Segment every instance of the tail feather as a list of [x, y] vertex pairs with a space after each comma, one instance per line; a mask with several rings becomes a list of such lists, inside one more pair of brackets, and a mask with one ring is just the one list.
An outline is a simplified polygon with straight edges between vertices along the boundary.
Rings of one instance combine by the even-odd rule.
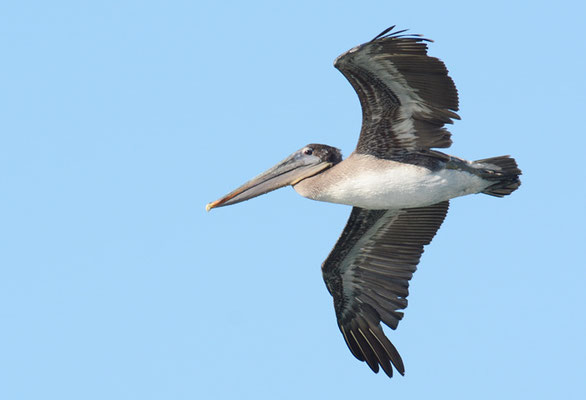
[[521, 184], [519, 177], [522, 173], [514, 159], [509, 156], [499, 156], [475, 161], [474, 163], [480, 172], [480, 176], [484, 179], [491, 181], [495, 181], [495, 183], [487, 187], [482, 193], [497, 197], [502, 197], [510, 194], [516, 190]]

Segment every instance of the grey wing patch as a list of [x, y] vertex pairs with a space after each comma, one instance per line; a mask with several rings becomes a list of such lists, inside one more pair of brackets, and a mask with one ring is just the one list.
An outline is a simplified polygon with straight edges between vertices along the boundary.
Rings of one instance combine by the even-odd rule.
[[404, 374], [404, 366], [399, 353], [383, 332], [380, 321], [395, 330], [403, 315], [401, 310], [407, 307], [407, 300], [409, 283], [423, 252], [423, 246], [429, 244], [445, 218], [449, 205], [447, 201], [426, 207], [397, 210], [367, 210], [354, 207], [343, 233], [322, 266], [322, 273], [328, 289], [333, 298], [339, 328], [349, 348], [355, 357], [366, 362], [374, 372], [378, 372], [380, 366], [389, 377], [393, 372], [392, 365], [399, 373]]
[[356, 47], [338, 57], [333, 64], [349, 81], [357, 93], [361, 104], [363, 115], [362, 129], [356, 151], [360, 153], [371, 154], [381, 157], [387, 157], [405, 150], [419, 150], [433, 148], [448, 148], [451, 144], [450, 134], [443, 126], [460, 117], [453, 111], [458, 111], [458, 95], [457, 90], [443, 62], [436, 58], [427, 55], [427, 40], [417, 35], [402, 35], [402, 31], [387, 34], [391, 27], [370, 42]]

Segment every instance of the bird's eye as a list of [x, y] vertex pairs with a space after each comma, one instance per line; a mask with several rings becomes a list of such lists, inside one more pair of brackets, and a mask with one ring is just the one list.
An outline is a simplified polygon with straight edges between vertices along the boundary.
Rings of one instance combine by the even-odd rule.
[[312, 155], [313, 151], [313, 149], [309, 148], [305, 148], [307, 149], [304, 149], [303, 153], [306, 155]]

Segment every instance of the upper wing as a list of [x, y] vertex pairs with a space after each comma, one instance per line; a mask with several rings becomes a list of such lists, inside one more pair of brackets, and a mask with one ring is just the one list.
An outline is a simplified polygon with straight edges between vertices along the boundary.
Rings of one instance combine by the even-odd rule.
[[378, 372], [380, 365], [388, 376], [392, 376], [391, 362], [400, 374], [404, 374], [404, 365], [398, 352], [382, 331], [380, 320], [394, 330], [404, 314], [398, 310], [406, 308], [409, 282], [423, 252], [423, 246], [429, 244], [442, 223], [447, 213], [449, 202], [445, 201], [431, 206], [397, 210], [368, 210], [354, 207], [343, 233], [322, 266], [323, 275], [328, 289], [333, 298], [338, 325], [349, 348], [356, 358], [367, 363], [374, 372]]
[[458, 110], [458, 95], [457, 90], [442, 60], [427, 55], [427, 40], [417, 35], [401, 35], [402, 31], [387, 33], [395, 27], [391, 27], [383, 32], [370, 42], [357, 46], [338, 57], [334, 64], [350, 82], [359, 96], [363, 114], [362, 128], [356, 151], [360, 153], [371, 154], [381, 157], [392, 155], [403, 149], [418, 150], [433, 148], [448, 148], [451, 144], [450, 133], [442, 126], [460, 117], [454, 112]]

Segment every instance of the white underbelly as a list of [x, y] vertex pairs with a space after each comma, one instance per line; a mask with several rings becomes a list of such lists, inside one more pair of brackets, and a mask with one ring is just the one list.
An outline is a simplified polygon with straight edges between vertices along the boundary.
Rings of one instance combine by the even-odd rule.
[[335, 175], [335, 179], [327, 179], [328, 183], [320, 186], [320, 190], [308, 192], [302, 188], [294, 187], [300, 194], [315, 200], [350, 205], [368, 209], [383, 209], [420, 207], [430, 205], [456, 197], [480, 192], [487, 187], [490, 183], [470, 173], [456, 170], [446, 170], [434, 171], [414, 165], [406, 164], [399, 164], [392, 161], [382, 161], [395, 164], [386, 168], [378, 168], [374, 169], [362, 168], [358, 165], [352, 169], [345, 169]]

